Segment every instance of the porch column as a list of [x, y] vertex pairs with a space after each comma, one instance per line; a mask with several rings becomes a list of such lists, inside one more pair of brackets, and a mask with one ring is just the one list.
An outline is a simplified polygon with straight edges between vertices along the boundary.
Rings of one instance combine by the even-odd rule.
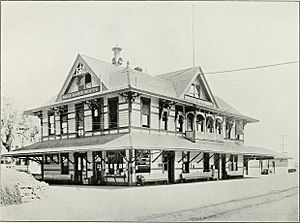
[[216, 125], [216, 116], [214, 113], [214, 119], [213, 126], [214, 136], [214, 140], [218, 139], [217, 138]]
[[218, 170], [219, 174], [218, 172], [218, 180], [221, 179], [222, 179], [222, 158], [220, 157], [224, 154], [219, 154], [218, 167], [219, 167]]
[[41, 161], [41, 179], [44, 180], [44, 166], [45, 160], [45, 156], [43, 153]]
[[204, 138], [206, 141], [207, 137], [206, 136], [207, 132], [206, 119], [207, 115], [206, 117], [206, 113], [204, 110]]
[[133, 164], [133, 155], [134, 149], [129, 149], [129, 153], [128, 166], [128, 182], [129, 186], [132, 186], [133, 184], [134, 179], [133, 178], [134, 171]]

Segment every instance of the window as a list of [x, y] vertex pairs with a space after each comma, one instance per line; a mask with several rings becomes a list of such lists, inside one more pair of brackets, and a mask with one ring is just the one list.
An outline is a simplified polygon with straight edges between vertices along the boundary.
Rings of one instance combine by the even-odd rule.
[[230, 162], [231, 166], [230, 164], [230, 170], [233, 171], [237, 171], [238, 169], [238, 156], [236, 155], [230, 155]]
[[204, 153], [203, 156], [203, 172], [209, 172], [209, 153]]
[[83, 76], [77, 76], [77, 81], [78, 91], [84, 90]]
[[196, 98], [200, 98], [200, 85], [198, 84], [192, 84], [190, 90], [190, 94], [191, 96]]
[[187, 152], [183, 151], [182, 154], [182, 159], [183, 157], [182, 164], [182, 172], [185, 173], [189, 173], [190, 171], [189, 165], [190, 163], [190, 152]]
[[214, 163], [215, 169], [219, 169], [219, 164], [220, 154], [214, 154]]
[[183, 132], [183, 126], [184, 120], [183, 115], [179, 115], [177, 122], [177, 131], [179, 132]]
[[63, 108], [60, 114], [60, 133], [63, 134], [67, 134], [68, 132], [68, 108], [66, 104], [64, 107], [63, 105]]
[[103, 117], [101, 109], [102, 109], [103, 105], [102, 97], [101, 99], [97, 99], [96, 103], [93, 107], [92, 105], [92, 130], [94, 131], [98, 131], [102, 129], [103, 129]]
[[211, 117], [207, 117], [207, 129], [209, 133], [213, 133], [213, 122], [214, 122], [212, 118]]
[[123, 157], [125, 157], [125, 151], [107, 151], [106, 153], [108, 168], [108, 173], [110, 174], [121, 175], [121, 174], [123, 171]]
[[48, 134], [50, 135], [54, 135], [55, 133], [55, 118], [54, 111], [49, 111], [48, 114]]
[[108, 101], [109, 120], [109, 129], [117, 128], [118, 126], [118, 97], [114, 97], [116, 98], [109, 98]]
[[75, 115], [76, 129], [77, 137], [81, 137], [84, 136], [84, 107], [83, 103], [79, 103], [81, 104], [76, 104], [75, 107]]
[[216, 130], [218, 134], [221, 134], [222, 132], [222, 123], [220, 119], [217, 119], [216, 122]]
[[197, 84], [195, 86], [195, 96], [196, 98], [200, 98], [200, 86], [201, 85]]
[[167, 124], [168, 120], [168, 112], [167, 111], [163, 111], [162, 118], [162, 122], [164, 130], [167, 130], [168, 128], [168, 122]]
[[135, 150], [135, 154], [136, 162], [135, 160], [136, 169], [136, 173], [150, 173], [151, 165], [151, 154], [150, 150]]
[[187, 131], [193, 131], [194, 129], [194, 115], [190, 113], [187, 115]]
[[150, 125], [150, 106], [151, 102], [150, 99], [145, 98], [141, 98], [141, 109], [142, 123], [142, 127], [148, 127], [149, 129]]
[[196, 121], [197, 125], [197, 131], [205, 132], [204, 131], [204, 117], [203, 116], [199, 114], [200, 115], [195, 116], [197, 117]]
[[54, 163], [58, 164], [59, 163], [58, 154], [48, 154], [45, 156], [46, 164], [50, 164]]
[[90, 74], [86, 74], [85, 77], [85, 88], [91, 88], [92, 86], [91, 75]]
[[226, 125], [226, 138], [230, 139], [231, 137], [231, 132], [232, 124], [227, 122]]
[[61, 156], [61, 174], [69, 174], [69, 154], [67, 153], [62, 153]]

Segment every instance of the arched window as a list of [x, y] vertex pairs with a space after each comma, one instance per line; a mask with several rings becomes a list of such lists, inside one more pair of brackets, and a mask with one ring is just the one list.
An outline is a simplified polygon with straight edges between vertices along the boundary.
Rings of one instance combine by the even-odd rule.
[[193, 131], [194, 129], [194, 124], [193, 126], [194, 119], [194, 115], [190, 113], [187, 115], [187, 131]]
[[204, 117], [200, 114], [199, 113], [196, 117], [197, 128], [197, 132], [198, 131], [204, 132]]
[[213, 133], [213, 129], [214, 129], [213, 125], [214, 121], [212, 117], [208, 116], [210, 117], [207, 117], [206, 123], [207, 127], [207, 132], [212, 133]]
[[183, 115], [179, 115], [177, 121], [177, 131], [179, 132], [183, 132], [183, 127], [184, 119]]
[[217, 134], [221, 134], [222, 132], [222, 123], [221, 119], [217, 118], [219, 119], [216, 119], [215, 127], [216, 127]]

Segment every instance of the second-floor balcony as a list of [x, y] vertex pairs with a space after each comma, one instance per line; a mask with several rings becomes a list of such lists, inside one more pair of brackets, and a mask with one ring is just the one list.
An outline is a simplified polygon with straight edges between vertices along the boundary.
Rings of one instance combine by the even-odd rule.
[[200, 140], [217, 141], [224, 141], [224, 138], [222, 132], [221, 134], [215, 133], [204, 132], [194, 131], [186, 131], [185, 135], [187, 139], [191, 140], [192, 141]]

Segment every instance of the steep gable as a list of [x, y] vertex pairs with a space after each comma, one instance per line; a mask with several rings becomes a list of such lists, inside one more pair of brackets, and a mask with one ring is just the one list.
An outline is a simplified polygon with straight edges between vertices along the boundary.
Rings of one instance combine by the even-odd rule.
[[[158, 77], [167, 80], [169, 80], [173, 85], [178, 97], [184, 99], [185, 95], [189, 95], [192, 93], [191, 91], [193, 87], [193, 98], [195, 95], [195, 93], [200, 96], [197, 98], [203, 100], [201, 101], [206, 101], [211, 103], [218, 108], [218, 106], [217, 102], [214, 97], [203, 73], [200, 67], [193, 67], [195, 68], [191, 68], [177, 71], [171, 73], [167, 73], [159, 75], [156, 76]], [[195, 99], [197, 99], [196, 96]]]
[[87, 78], [87, 76], [80, 79], [78, 76], [84, 76], [83, 74], [87, 73], [90, 74], [91, 83], [90, 87], [94, 87], [99, 86], [99, 90], [105, 90], [109, 88], [109, 73], [115, 71], [122, 69], [106, 62], [81, 54], [78, 54], [68, 75], [55, 101], [60, 101], [64, 97], [63, 95], [71, 92], [75, 92], [79, 90], [77, 85], [84, 85]]

